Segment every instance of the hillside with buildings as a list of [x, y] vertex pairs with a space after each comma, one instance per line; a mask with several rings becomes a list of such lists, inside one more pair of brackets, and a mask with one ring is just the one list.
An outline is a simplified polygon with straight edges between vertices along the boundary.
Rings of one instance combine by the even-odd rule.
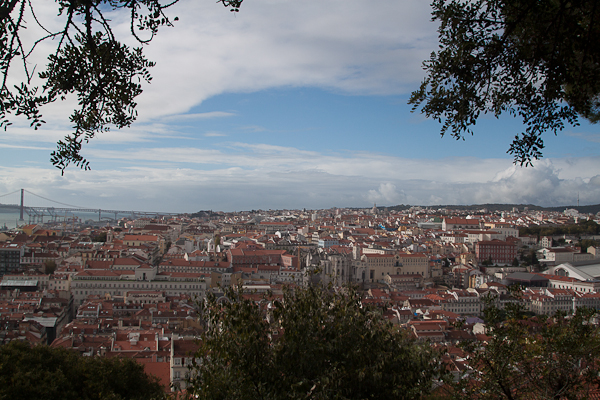
[[[322, 284], [337, 288], [350, 284], [361, 290], [363, 304], [376, 307], [385, 318], [419, 340], [452, 345], [463, 339], [485, 342], [484, 310], [490, 295], [498, 309], [516, 301], [511, 286], [520, 285], [520, 299], [529, 314], [551, 316], [557, 311], [572, 314], [582, 306], [600, 309], [600, 234], [539, 236], [519, 234], [523, 228], [600, 224], [600, 216], [569, 209], [558, 212], [510, 207], [505, 210], [466, 210], [449, 208], [413, 207], [400, 210], [374, 208], [368, 209], [280, 210], [241, 212], [209, 212], [153, 219], [122, 220], [93, 225], [81, 223], [68, 225], [30, 224], [0, 234], [0, 344], [18, 340], [71, 349], [88, 356], [131, 358], [142, 364], [147, 372], [158, 377], [166, 391], [185, 389], [188, 368], [204, 327], [197, 305], [209, 292], [219, 297], [227, 287], [242, 286], [248, 293], [282, 295], [283, 288]], [[458, 372], [465, 362], [452, 362]]]

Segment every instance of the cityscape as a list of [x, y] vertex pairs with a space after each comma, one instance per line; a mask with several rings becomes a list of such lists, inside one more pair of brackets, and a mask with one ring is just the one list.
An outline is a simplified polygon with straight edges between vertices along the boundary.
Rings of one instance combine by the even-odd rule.
[[[383, 317], [418, 341], [453, 346], [458, 338], [484, 342], [487, 338], [483, 316], [488, 295], [493, 294], [499, 308], [516, 300], [509, 287], [519, 283], [525, 308], [533, 315], [573, 314], [580, 307], [600, 308], [600, 212], [581, 213], [574, 208], [552, 211], [532, 206], [507, 206], [497, 205], [434, 208], [417, 206], [283, 210], [256, 210], [241, 212], [203, 211], [188, 215], [127, 218], [112, 221], [84, 220], [77, 218], [22, 225], [0, 232], [0, 341], [4, 344], [17, 340], [75, 350], [83, 355], [131, 358], [142, 364], [147, 372], [158, 377], [166, 391], [185, 389], [190, 354], [203, 330], [197, 302], [210, 294], [220, 297], [229, 288], [239, 288], [252, 295], [281, 296], [285, 287], [320, 285], [338, 288], [353, 284], [360, 291], [363, 305], [379, 309]], [[457, 373], [469, 364], [467, 359], [451, 361]]]
[[381, 3], [361, 0], [243, 1], [11, 0], [0, 5], [0, 300], [0, 398], [33, 400], [402, 399], [436, 400], [491, 399], [523, 400], [600, 398], [600, 11], [596, 1], [407, 0]]

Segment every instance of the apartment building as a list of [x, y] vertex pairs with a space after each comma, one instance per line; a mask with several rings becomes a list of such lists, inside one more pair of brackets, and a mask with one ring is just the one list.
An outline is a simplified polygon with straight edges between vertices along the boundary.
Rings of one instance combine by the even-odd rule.
[[207, 280], [210, 280], [210, 274], [178, 272], [157, 272], [157, 267], [142, 266], [132, 270], [85, 270], [72, 275], [70, 285], [75, 305], [80, 305], [90, 295], [112, 298], [125, 296], [127, 292], [136, 291], [156, 291], [163, 292], [168, 296], [178, 296], [184, 294], [195, 295], [203, 298], [207, 285]]
[[517, 256], [517, 246], [513, 243], [497, 240], [493, 240], [489, 241], [480, 241], [475, 244], [475, 252], [477, 260], [480, 263], [489, 260], [494, 264], [505, 265], [511, 264]]

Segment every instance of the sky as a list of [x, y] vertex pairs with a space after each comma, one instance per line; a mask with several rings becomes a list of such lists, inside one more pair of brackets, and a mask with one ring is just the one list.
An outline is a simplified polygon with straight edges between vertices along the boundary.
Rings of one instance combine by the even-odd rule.
[[[151, 69], [153, 80], [138, 98], [138, 120], [129, 128], [102, 133], [85, 145], [82, 153], [90, 162], [90, 172], [70, 166], [63, 175], [48, 161], [57, 141], [70, 132], [68, 118], [77, 100], [73, 98], [51, 104], [42, 110], [46, 124], [36, 132], [18, 118], [6, 131], [0, 132], [0, 196], [23, 188], [40, 196], [66, 204], [105, 209], [177, 212], [277, 209], [390, 206], [400, 204], [421, 205], [507, 203], [563, 206], [600, 204], [600, 125], [568, 126], [556, 136], [550, 133], [544, 136], [544, 157], [529, 168], [516, 166], [507, 151], [515, 135], [524, 129], [520, 121], [507, 117], [483, 116], [474, 128], [474, 135], [461, 140], [440, 136], [440, 124], [412, 111], [406, 101], [424, 77], [422, 61], [438, 48], [436, 26], [432, 21], [429, 1], [405, 0], [370, 2], [362, 0], [246, 0], [237, 14], [210, 0], [182, 0], [167, 11], [170, 17], [179, 17], [174, 27], [162, 28], [143, 53], [157, 65]], [[34, 0], [36, 16], [50, 29], [60, 28], [55, 2]], [[109, 14], [117, 38], [133, 46], [125, 13]], [[56, 42], [46, 41], [37, 47], [30, 64], [40, 70]], [[49, 206], [54, 204], [34, 196], [26, 196], [25, 205]], [[18, 203], [16, 196], [3, 196], [0, 203]], [[26, 35], [40, 34], [30, 22]]]

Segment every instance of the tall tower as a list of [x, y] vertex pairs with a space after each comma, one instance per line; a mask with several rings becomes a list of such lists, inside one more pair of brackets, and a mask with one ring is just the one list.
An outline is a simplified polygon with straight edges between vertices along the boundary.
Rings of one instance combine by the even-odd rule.
[[20, 211], [20, 220], [23, 221], [24, 211], [24, 189], [21, 189], [21, 194]]

